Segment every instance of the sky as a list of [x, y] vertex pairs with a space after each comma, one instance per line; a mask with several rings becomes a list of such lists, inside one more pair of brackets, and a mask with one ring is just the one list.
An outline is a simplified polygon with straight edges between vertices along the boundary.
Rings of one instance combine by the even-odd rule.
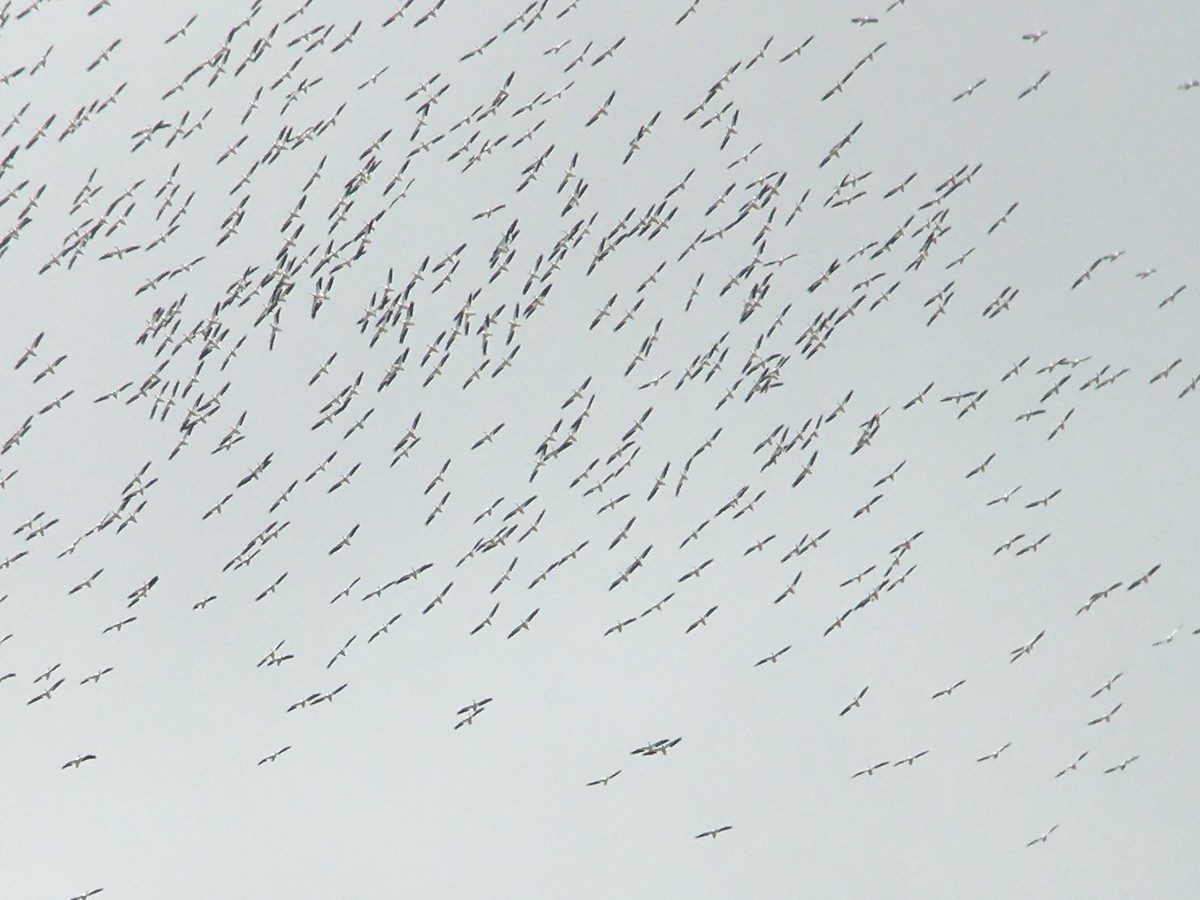
[[5, 725], [0, 895], [19, 898], [308, 897], [1185, 897], [1200, 883], [1199, 718], [1186, 688], [1200, 675], [1195, 450], [1200, 399], [1195, 218], [1200, 13], [1189, 3], [959, 3], [508, 2], [104, 3], [56, 0], [0, 11], [0, 451], [0, 703]]

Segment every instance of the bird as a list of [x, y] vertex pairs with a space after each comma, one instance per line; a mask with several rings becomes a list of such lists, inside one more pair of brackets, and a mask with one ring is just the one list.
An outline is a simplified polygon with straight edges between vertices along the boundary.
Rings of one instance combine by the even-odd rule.
[[988, 501], [986, 505], [990, 506], [1002, 503], [1007, 503], [1015, 493], [1021, 489], [1022, 485], [1018, 485], [1004, 494], [998, 497]]
[[368, 644], [372, 642], [377, 638], [387, 633], [389, 629], [402, 615], [402, 613], [396, 613], [370, 635], [368, 639]]
[[585, 127], [590, 126], [600, 119], [600, 118], [609, 114], [609, 109], [615, 97], [616, 92], [614, 89], [604, 102], [586, 122]]
[[491, 610], [486, 617], [469, 632], [470, 635], [475, 635], [485, 627], [492, 624], [492, 619], [498, 611], [500, 603], [496, 602]]
[[65, 679], [59, 678], [56, 682], [28, 701], [27, 702], [27, 706], [44, 699], [50, 699], [59, 686], [61, 686]]
[[943, 696], [950, 696], [953, 692], [966, 683], [966, 679], [961, 679], [949, 687], [939, 690], [932, 695], [931, 699], [937, 699]]
[[328, 551], [328, 555], [332, 555], [349, 546], [352, 539], [359, 529], [360, 524], [355, 524], [348, 533], [344, 536]]
[[1140, 758], [1138, 755], [1134, 755], [1111, 767], [1104, 770], [1104, 774], [1111, 774], [1120, 771], [1124, 771], [1128, 765]]
[[1088, 756], [1089, 751], [1084, 751], [1079, 754], [1075, 761], [1056, 773], [1055, 778], [1060, 778], [1068, 772], [1071, 771], [1076, 771], [1079, 763]]
[[621, 621], [610, 627], [604, 632], [604, 636], [614, 633], [621, 633], [624, 629], [638, 620], [635, 618], [629, 618]]
[[1130, 582], [1127, 586], [1127, 591], [1131, 591], [1140, 586], [1147, 584], [1152, 576], [1161, 568], [1161, 564], [1155, 564], [1146, 572], [1138, 578]]
[[68, 591], [68, 595], [74, 594], [86, 588], [90, 588], [94, 582], [105, 569], [102, 567], [96, 571], [86, 579], [73, 587]]
[[676, 580], [680, 583], [692, 577], [698, 577], [706, 567], [710, 565], [714, 561], [713, 558], [709, 558], [693, 569], [685, 573]]
[[1096, 698], [1102, 693], [1106, 691], [1111, 691], [1115, 682], [1123, 676], [1124, 672], [1118, 672], [1107, 680], [1105, 684], [1104, 684], [1090, 695], [1092, 699]]
[[969, 87], [952, 97], [952, 102], [957, 102], [969, 96], [973, 95], [977, 89], [987, 82], [987, 78], [983, 77], [978, 79]]
[[334, 663], [340, 658], [345, 658], [346, 652], [358, 635], [352, 635], [342, 646], [328, 662], [326, 666], [327, 669], [331, 668]]
[[257, 663], [256, 667], [260, 668], [265, 665], [270, 666], [277, 666], [290, 659], [294, 658], [293, 654], [286, 654], [280, 655], [279, 652], [285, 642], [281, 639], [272, 650]]
[[80, 681], [80, 686], [90, 682], [99, 684], [98, 683], [101, 677], [113, 671], [113, 666], [108, 666], [87, 677]]
[[1050, 76], [1050, 70], [1047, 70], [1040, 75], [1033, 84], [1023, 89], [1018, 95], [1018, 100], [1022, 99], [1039, 88], [1044, 81]]
[[873, 776], [874, 772], [890, 765], [890, 761], [884, 760], [856, 772], [851, 777], [852, 780], [862, 775]]
[[977, 762], [981, 762], [998, 759], [1001, 753], [1010, 747], [1012, 742], [1011, 741], [1006, 743], [994, 751], [977, 759]]
[[609, 782], [620, 774], [622, 770], [618, 769], [609, 775], [586, 783], [586, 786], [607, 786]]
[[1123, 705], [1123, 703], [1117, 703], [1109, 712], [1104, 715], [1089, 721], [1087, 724], [1090, 726], [1105, 723], [1111, 722], [1112, 717]]
[[528, 632], [530, 623], [540, 610], [540, 607], [535, 609], [530, 613], [514, 628], [508, 633], [507, 638], [510, 639], [523, 630]]
[[62, 769], [73, 768], [79, 769], [83, 762], [96, 759], [97, 757], [91, 753], [78, 756], [68, 761], [61, 766]]
[[689, 625], [685, 630], [685, 634], [690, 633], [698, 627], [703, 625], [707, 625], [709, 617], [717, 610], [718, 606], [714, 605], [696, 620]]
[[864, 697], [870, 686], [864, 686], [858, 693], [854, 699], [841, 710], [838, 717], [844, 716], [853, 709], [860, 708], [861, 701]]
[[970, 478], [978, 474], [981, 474], [985, 472], [988, 466], [995, 457], [995, 452], [992, 452], [984, 461], [974, 467], [966, 473], [966, 478]]
[[291, 748], [291, 745], [286, 745], [259, 760], [256, 765], [261, 766], [265, 764], [274, 762], [284, 753]]
[[45, 331], [41, 331], [24, 350], [13, 367], [15, 369], [19, 369], [30, 359], [37, 355], [37, 349], [45, 335]]
[[1010, 663], [1014, 662], [1022, 656], [1030, 654], [1032, 649], [1042, 638], [1045, 634], [1045, 629], [1043, 629], [1029, 642], [1011, 651], [1011, 656]]
[[1153, 647], [1164, 646], [1172, 642], [1182, 626], [1178, 626], [1165, 637], [1155, 641], [1152, 644]]
[[707, 837], [715, 838], [719, 835], [732, 829], [733, 825], [725, 825], [717, 828], [705, 831], [695, 835], [695, 839], [701, 839]]
[[825, 629], [823, 636], [828, 636], [833, 630], [841, 628], [846, 620], [854, 610], [852, 607], [844, 612], [834, 620], [834, 622]]
[[1031, 847], [1039, 843], [1045, 843], [1050, 835], [1059, 827], [1057, 823], [1049, 828], [1046, 832], [1030, 841], [1026, 845], [1027, 847]]
[[108, 633], [112, 631], [120, 632], [123, 628], [123, 627], [137, 620], [137, 616], [131, 616], [114, 623], [104, 628], [102, 633]]
[[1039, 506], [1044, 507], [1048, 506], [1049, 502], [1061, 493], [1061, 489], [1056, 489], [1047, 495], [1041, 498], [1037, 499], [1025, 504], [1025, 509], [1031, 509]]
[[665, 738], [650, 742], [644, 746], [631, 751], [631, 755], [641, 755], [649, 757], [655, 755], [665, 755], [667, 751], [680, 743], [682, 739], [680, 736], [673, 739]]
[[754, 667], [758, 667], [768, 663], [774, 663], [778, 661], [781, 656], [789, 650], [790, 650], [792, 645], [789, 644], [780, 649], [757, 661], [754, 665]]

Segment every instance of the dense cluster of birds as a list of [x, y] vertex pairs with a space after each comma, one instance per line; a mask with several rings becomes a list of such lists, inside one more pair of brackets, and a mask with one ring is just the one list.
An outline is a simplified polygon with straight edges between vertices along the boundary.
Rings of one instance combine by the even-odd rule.
[[[0, 104], [12, 111], [0, 135], [0, 265], [45, 292], [100, 290], [125, 333], [91, 348], [46, 305], [8, 321], [41, 320], [24, 334], [4, 327], [0, 508], [10, 525], [0, 545], [0, 616], [60, 591], [101, 658], [171, 611], [216, 618], [241, 605], [270, 606], [270, 637], [248, 659], [238, 699], [255, 704], [264, 678], [288, 688], [274, 715], [279, 742], [260, 748], [229, 742], [249, 767], [303, 765], [293, 720], [354, 702], [356, 662], [395, 653], [394, 631], [432, 634], [465, 659], [491, 638], [515, 652], [602, 610], [598, 649], [647, 629], [656, 643], [721, 639], [721, 630], [774, 610], [744, 668], [784, 679], [819, 642], [850, 641], [879, 614], [937, 586], [937, 544], [958, 526], [908, 517], [881, 543], [869, 523], [899, 503], [924, 508], [902, 485], [921, 463], [878, 453], [891, 431], [950, 445], [977, 419], [1018, 437], [979, 456], [963, 441], [960, 471], [938, 479], [1010, 531], [980, 559], [1051, 557], [1062, 538], [1047, 516], [1072, 498], [1039, 459], [1120, 390], [1183, 402], [1200, 384], [1177, 357], [1150, 372], [1113, 360], [1012, 350], [1012, 365], [984, 384], [863, 373], [832, 385], [811, 374], [831, 356], [855, 372], [859, 336], [874, 318], [915, 345], [953, 320], [991, 327], [1023, 306], [1019, 285], [985, 296], [969, 270], [1015, 227], [1027, 207], [1014, 198], [984, 217], [955, 210], [987, 172], [986, 161], [891, 175], [858, 150], [873, 128], [868, 113], [822, 122], [811, 157], [758, 141], [753, 98], [770, 89], [772, 66], [822, 111], [846, 102], [892, 50], [888, 22], [909, 12], [903, 0], [844, 23], [846, 35], [772, 36], [728, 64], [680, 106], [648, 109], [614, 73], [649, 51], [643, 36], [574, 30], [581, 0], [518, 2], [501, 27], [433, 72], [418, 71], [374, 44], [427, 35], [448, 5], [404, 2], [362, 19], [317, 0], [284, 11], [263, 0], [214, 30], [206, 7], [156, 39], [179, 74], [147, 84], [122, 25], [133, 5], [105, 0], [86, 9], [39, 1], [0, 9], [0, 36], [24, 49], [0, 80]], [[0, 680], [15, 733], [22, 716], [49, 715], [70, 692], [117, 690], [136, 653], [90, 671], [43, 638], [23, 648], [39, 664], [7, 668], [20, 631], [0, 639]], [[1036, 621], [1014, 622], [1008, 664], [1026, 665], [1099, 604], [1150, 593], [1173, 561], [1143, 558]], [[1040, 760], [1051, 780], [1087, 771], [1115, 777], [1136, 761], [1102, 734], [1121, 725], [1120, 671], [1079, 702], [1079, 722], [1096, 743], [1071, 762]], [[1032, 75], [995, 102], [1035, 104], [1050, 90], [1053, 34], [1031, 30], [1010, 40]], [[1098, 254], [1060, 294], [1161, 282], [1157, 267], [1128, 272], [1121, 250]], [[863, 759], [827, 776], [876, 783], [889, 770], [938, 764], [936, 745], [886, 756], [862, 745]], [[89, 60], [27, 42], [37, 20], [55, 14], [89, 37]], [[481, 735], [511, 700], [499, 694], [446, 708], [445, 729]], [[66, 435], [87, 449], [112, 444], [91, 470], [53, 474], [41, 457]], [[810, 238], [854, 204], [861, 242], [815, 259]], [[828, 702], [829, 727], [870, 714], [877, 695], [857, 677]], [[665, 736], [607, 747], [611, 760], [683, 755], [690, 742], [664, 725]], [[804, 61], [825, 40], [843, 49], [865, 39], [833, 86]], [[980, 674], [950, 671], [913, 703], [953, 704]], [[118, 762], [85, 745], [52, 760], [82, 779]], [[77, 474], [108, 498], [94, 519], [67, 495]], [[942, 99], [952, 113], [998, 86], [983, 76]], [[1149, 301], [1150, 310], [1184, 307], [1188, 289], [1181, 276]], [[620, 764], [578, 774], [578, 785], [620, 790]], [[1060, 823], [1034, 822], [1016, 846], [1053, 843]], [[323, 646], [303, 649], [285, 636], [319, 620]], [[738, 822], [695, 822], [695, 839], [724, 837]], [[665, 24], [685, 30], [708, 6], [695, 1]], [[1013, 740], [975, 759], [1003, 766]], [[103, 385], [74, 362], [84, 356], [109, 378]], [[1200, 631], [1182, 624], [1154, 647]], [[95, 97], [67, 103], [67, 82]], [[171, 535], [179, 558], [150, 548]], [[348, 121], [375, 131], [355, 144]]]

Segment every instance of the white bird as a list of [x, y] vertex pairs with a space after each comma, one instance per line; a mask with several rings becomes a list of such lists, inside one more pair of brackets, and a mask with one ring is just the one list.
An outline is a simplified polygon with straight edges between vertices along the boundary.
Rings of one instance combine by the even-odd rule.
[[1031, 847], [1039, 843], [1045, 843], [1049, 836], [1059, 827], [1056, 823], [1042, 835], [1030, 841], [1026, 845], [1027, 847]]
[[1112, 767], [1105, 769], [1105, 774], [1111, 774], [1118, 771], [1124, 771], [1127, 766], [1138, 759], [1138, 754], [1133, 756], [1129, 757], [1120, 763]]
[[1041, 640], [1045, 633], [1044, 629], [1029, 642], [1011, 651], [1012, 658], [1009, 663], [1014, 662], [1022, 656], [1030, 653], [1037, 642]]
[[851, 709], [860, 708], [861, 701], [869, 689], [869, 686], [864, 686], [857, 695], [839, 714], [839, 716], [845, 716]]
[[994, 751], [977, 759], [977, 762], [981, 762], [998, 759], [1001, 753], [1002, 753], [1011, 746], [1011, 741], [1005, 744]]
[[718, 606], [715, 605], [710, 608], [702, 615], [685, 629], [685, 634], [690, 633], [699, 626], [707, 625], [709, 617], [717, 610]]
[[1087, 723], [1089, 726], [1098, 724], [1111, 722], [1112, 716], [1123, 706], [1123, 702], [1117, 704], [1106, 714], [1090, 721]]
[[285, 752], [291, 748], [291, 745], [286, 745], [258, 761], [257, 766], [261, 766], [265, 764], [274, 762]]
[[790, 644], [761, 659], [754, 664], [754, 667], [758, 667], [768, 663], [775, 663], [786, 652], [792, 648]]
[[523, 630], [528, 632], [530, 623], [540, 610], [540, 607], [535, 609], [524, 618], [520, 624], [519, 624], [508, 633], [507, 639], [510, 639]]

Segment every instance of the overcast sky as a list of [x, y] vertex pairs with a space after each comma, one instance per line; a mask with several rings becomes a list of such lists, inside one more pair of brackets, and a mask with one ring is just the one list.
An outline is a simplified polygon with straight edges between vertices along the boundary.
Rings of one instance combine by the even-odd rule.
[[606, 2], [362, 2], [151, 4], [54, 1], [0, 12], [0, 305], [0, 704], [4, 718], [0, 896], [25, 898], [294, 897], [1185, 897], [1199, 884], [1198, 575], [1196, 176], [1200, 16], [1192, 3], [963, 3]]

